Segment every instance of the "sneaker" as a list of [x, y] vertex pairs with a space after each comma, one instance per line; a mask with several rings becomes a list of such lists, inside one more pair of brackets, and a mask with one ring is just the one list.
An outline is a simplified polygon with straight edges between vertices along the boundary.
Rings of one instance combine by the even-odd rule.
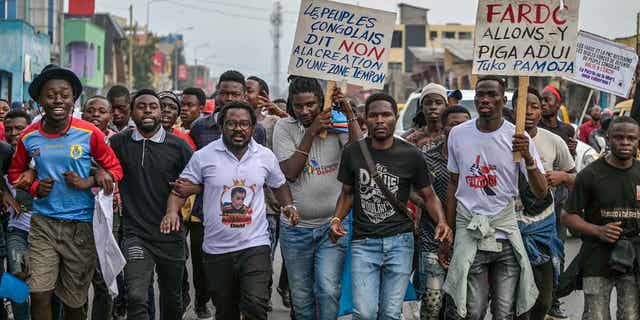
[[569, 318], [566, 314], [565, 310], [561, 307], [563, 303], [557, 300], [556, 299], [551, 307], [551, 308], [547, 314], [550, 317], [556, 319], [567, 319]]
[[195, 312], [198, 320], [213, 320], [213, 318], [212, 314], [209, 309], [206, 305], [196, 306]]

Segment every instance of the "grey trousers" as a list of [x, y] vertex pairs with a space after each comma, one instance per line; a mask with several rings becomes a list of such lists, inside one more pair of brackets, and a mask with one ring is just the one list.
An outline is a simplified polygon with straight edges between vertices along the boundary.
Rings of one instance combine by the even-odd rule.
[[516, 291], [520, 274], [520, 267], [515, 255], [513, 248], [508, 240], [506, 241], [500, 241], [502, 248], [502, 252], [496, 252], [478, 251], [471, 266], [468, 277], [467, 303], [468, 315], [467, 319], [474, 320], [480, 320], [484, 319], [489, 303], [490, 296], [491, 298], [491, 312], [494, 320], [515, 319], [515, 307]]
[[612, 291], [615, 285], [617, 293], [617, 310], [616, 319], [621, 320], [635, 320], [640, 319], [640, 273], [628, 274], [620, 276], [608, 278], [602, 277], [583, 277], [584, 303], [584, 310], [582, 319], [587, 320], [607, 320], [611, 319], [610, 310], [610, 299]]

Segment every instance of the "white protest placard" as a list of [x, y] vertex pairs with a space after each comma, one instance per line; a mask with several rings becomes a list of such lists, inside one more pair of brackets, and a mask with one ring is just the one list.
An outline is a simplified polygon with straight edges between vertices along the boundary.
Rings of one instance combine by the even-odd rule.
[[342, 81], [367, 88], [382, 89], [387, 75], [387, 64], [393, 29], [396, 18], [395, 13], [323, 0], [302, 0], [298, 20], [297, 28], [288, 70], [289, 74], [327, 80]]
[[479, 0], [476, 21], [473, 69], [473, 74], [487, 74], [517, 76], [567, 76], [573, 73], [578, 26], [578, 20], [579, 0], [564, 0], [564, 8], [560, 7], [560, 0]]
[[577, 51], [575, 63], [575, 73], [566, 79], [593, 89], [610, 93], [625, 98], [629, 95], [636, 66], [638, 62], [638, 57], [634, 49], [585, 31], [580, 31], [577, 43]]

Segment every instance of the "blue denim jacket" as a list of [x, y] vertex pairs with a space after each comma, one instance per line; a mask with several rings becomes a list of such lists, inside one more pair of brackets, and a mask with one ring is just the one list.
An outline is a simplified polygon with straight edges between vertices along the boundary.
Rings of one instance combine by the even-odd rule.
[[[558, 236], [556, 226], [556, 217], [555, 213], [553, 213], [542, 220], [530, 223], [519, 221], [518, 223], [523, 241], [530, 261], [532, 266], [537, 266], [550, 261], [552, 257], [564, 257], [563, 246]], [[550, 255], [545, 254], [539, 250], [539, 245], [544, 246], [550, 249]], [[558, 283], [560, 272], [554, 268], [554, 281]]]

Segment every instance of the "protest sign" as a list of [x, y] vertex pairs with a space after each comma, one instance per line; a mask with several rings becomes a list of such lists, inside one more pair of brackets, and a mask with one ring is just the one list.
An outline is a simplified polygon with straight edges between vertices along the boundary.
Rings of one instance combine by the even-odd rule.
[[560, 7], [560, 0], [479, 0], [476, 22], [473, 68], [473, 74], [485, 74], [519, 76], [567, 76], [573, 73], [576, 49], [575, 49], [578, 30], [578, 18], [579, 0], [564, 0], [564, 8]]
[[635, 69], [638, 62], [638, 56], [635, 52], [634, 49], [585, 31], [580, 31], [578, 37], [575, 64], [575, 73], [566, 79], [593, 89], [610, 93], [625, 98], [629, 95], [631, 88]]
[[297, 28], [288, 70], [289, 74], [348, 83], [369, 88], [382, 89], [387, 76], [387, 63], [393, 28], [396, 17], [396, 13], [361, 7], [324, 0], [302, 0], [298, 20]]

